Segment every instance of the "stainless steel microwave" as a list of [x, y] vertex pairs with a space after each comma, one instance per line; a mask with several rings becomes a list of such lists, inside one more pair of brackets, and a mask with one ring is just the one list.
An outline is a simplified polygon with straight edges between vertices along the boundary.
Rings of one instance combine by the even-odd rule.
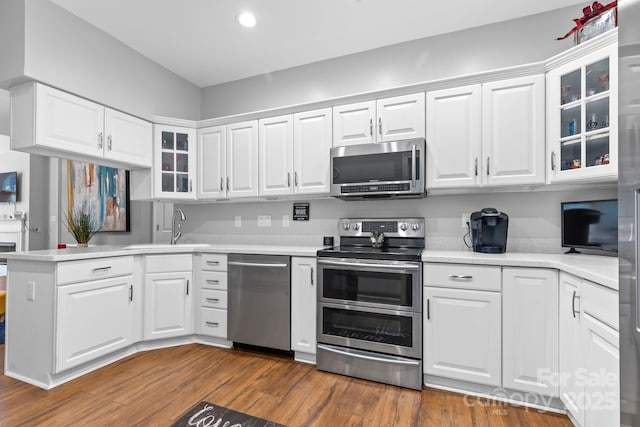
[[426, 143], [424, 139], [411, 139], [389, 142], [364, 144], [331, 148], [331, 167], [332, 173], [330, 194], [335, 197], [348, 200], [371, 198], [417, 198], [426, 196], [425, 185], [425, 155]]

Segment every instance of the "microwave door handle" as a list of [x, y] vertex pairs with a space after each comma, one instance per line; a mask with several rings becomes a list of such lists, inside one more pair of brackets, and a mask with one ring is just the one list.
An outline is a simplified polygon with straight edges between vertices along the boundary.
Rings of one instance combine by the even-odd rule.
[[416, 146], [412, 144], [412, 164], [411, 162], [412, 168], [411, 172], [412, 174], [412, 187], [415, 188], [416, 186]]

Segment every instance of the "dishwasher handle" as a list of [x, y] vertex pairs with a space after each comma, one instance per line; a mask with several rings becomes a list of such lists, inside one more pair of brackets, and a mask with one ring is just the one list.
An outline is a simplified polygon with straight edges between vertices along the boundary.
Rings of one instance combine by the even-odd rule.
[[288, 267], [288, 263], [260, 263], [246, 262], [234, 261], [230, 261], [229, 260], [228, 265], [243, 266], [251, 267], [270, 268], [284, 268]]

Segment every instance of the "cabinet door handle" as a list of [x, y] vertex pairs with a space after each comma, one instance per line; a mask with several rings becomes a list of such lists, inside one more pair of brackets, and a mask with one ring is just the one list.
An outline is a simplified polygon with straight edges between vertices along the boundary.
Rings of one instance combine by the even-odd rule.
[[112, 135], [108, 135], [107, 138], [107, 147], [108, 151], [111, 151], [112, 149]]
[[214, 322], [206, 321], [206, 325], [214, 327], [218, 327], [219, 325], [219, 323], [218, 322]]
[[572, 299], [572, 312], [573, 318], [576, 318], [575, 302], [577, 297], [577, 291], [574, 290], [573, 292]]
[[103, 147], [103, 134], [101, 131], [98, 135], [98, 145], [99, 149], [102, 149]]
[[132, 283], [129, 287], [129, 301], [132, 302], [133, 300], [133, 287]]
[[222, 176], [220, 179], [220, 191], [221, 193], [224, 189], [224, 179]]
[[289, 172], [287, 172], [287, 186], [290, 187], [291, 187], [291, 173]]
[[206, 301], [214, 303], [218, 303], [219, 302], [219, 298], [206, 298]]
[[298, 177], [298, 173], [296, 170], [294, 173], [294, 183], [297, 188], [299, 184]]
[[314, 270], [312, 266], [310, 269], [310, 283], [312, 287], [314, 284]]
[[382, 126], [381, 117], [379, 117], [378, 120], [378, 125], [379, 135], [382, 136]]
[[478, 176], [478, 159], [476, 156], [475, 160], [474, 165], [475, 176]]
[[207, 279], [206, 282], [210, 284], [219, 284], [219, 280], [209, 279]]
[[374, 119], [370, 118], [370, 136], [373, 136], [373, 120]]
[[473, 276], [469, 275], [450, 274], [448, 277], [454, 280], [469, 280], [473, 279]]
[[192, 179], [189, 179], [189, 192], [191, 193], [193, 189], [192, 183]]
[[229, 191], [230, 187], [230, 180], [228, 176], [226, 179], [226, 190]]
[[427, 299], [427, 319], [430, 320], [430, 299]]
[[219, 261], [208, 261], [210, 260], [206, 261], [207, 266], [208, 265], [212, 265], [215, 266], [219, 265]]
[[551, 156], [551, 170], [554, 171], [556, 170], [555, 159], [556, 156], [555, 151], [552, 151]]
[[103, 267], [95, 268], [91, 271], [94, 273], [104, 273], [108, 272], [111, 268], [111, 266], [107, 266]]
[[187, 278], [186, 285], [186, 295], [189, 295], [189, 281]]
[[490, 157], [487, 157], [487, 166], [486, 175], [489, 176], [490, 176]]

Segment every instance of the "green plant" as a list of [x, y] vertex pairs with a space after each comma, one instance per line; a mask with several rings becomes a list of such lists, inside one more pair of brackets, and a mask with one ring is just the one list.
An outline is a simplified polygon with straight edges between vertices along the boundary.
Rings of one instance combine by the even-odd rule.
[[65, 217], [66, 224], [68, 229], [73, 235], [78, 244], [86, 244], [99, 230], [99, 224], [92, 212], [83, 205], [73, 210], [71, 217], [67, 214]]

